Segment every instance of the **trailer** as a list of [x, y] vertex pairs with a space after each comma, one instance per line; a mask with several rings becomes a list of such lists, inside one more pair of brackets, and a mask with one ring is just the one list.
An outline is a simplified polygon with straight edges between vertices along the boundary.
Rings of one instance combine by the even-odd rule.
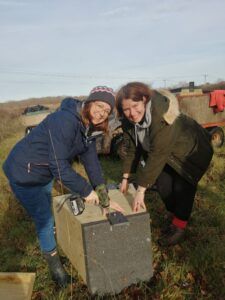
[[[225, 109], [218, 112], [217, 113], [215, 107], [210, 106], [211, 104], [211, 92], [203, 93], [201, 89], [196, 89], [192, 90], [188, 89], [182, 89], [181, 92], [176, 94], [178, 99], [181, 112], [189, 116], [197, 121], [201, 126], [205, 128], [210, 132], [212, 140], [212, 144], [216, 147], [221, 147], [224, 143], [224, 131], [222, 127], [225, 126]], [[225, 96], [225, 89], [224, 94]]]

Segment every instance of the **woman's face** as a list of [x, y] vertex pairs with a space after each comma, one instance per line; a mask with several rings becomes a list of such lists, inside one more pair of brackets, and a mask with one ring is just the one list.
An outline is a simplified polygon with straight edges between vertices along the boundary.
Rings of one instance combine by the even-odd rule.
[[90, 113], [91, 123], [95, 125], [97, 125], [105, 121], [108, 117], [111, 111], [111, 106], [107, 103], [100, 101], [93, 101], [91, 106], [90, 109]]
[[125, 116], [128, 120], [134, 123], [139, 123], [143, 118], [145, 114], [146, 100], [144, 97], [143, 100], [138, 101], [134, 101], [131, 99], [123, 99], [122, 102], [122, 109]]

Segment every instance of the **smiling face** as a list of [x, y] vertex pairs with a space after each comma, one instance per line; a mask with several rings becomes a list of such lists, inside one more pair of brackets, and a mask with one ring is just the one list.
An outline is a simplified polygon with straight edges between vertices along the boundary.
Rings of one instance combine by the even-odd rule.
[[108, 103], [101, 101], [93, 101], [91, 104], [90, 111], [89, 116], [90, 114], [90, 120], [93, 125], [97, 125], [100, 124], [106, 120], [109, 116], [111, 112], [111, 107]]
[[139, 123], [143, 118], [145, 114], [146, 100], [143, 96], [143, 100], [138, 101], [134, 101], [131, 99], [123, 99], [121, 105], [122, 110], [125, 117], [130, 121], [134, 123]]

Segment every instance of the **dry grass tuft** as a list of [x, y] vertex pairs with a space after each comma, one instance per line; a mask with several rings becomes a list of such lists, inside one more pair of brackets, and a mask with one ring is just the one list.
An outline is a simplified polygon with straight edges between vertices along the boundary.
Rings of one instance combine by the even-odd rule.
[[11, 110], [13, 109], [6, 108], [8, 107], [2, 108], [0, 105], [0, 142], [1, 142], [6, 138], [16, 133], [21, 127], [20, 118], [19, 120], [20, 111], [17, 109]]

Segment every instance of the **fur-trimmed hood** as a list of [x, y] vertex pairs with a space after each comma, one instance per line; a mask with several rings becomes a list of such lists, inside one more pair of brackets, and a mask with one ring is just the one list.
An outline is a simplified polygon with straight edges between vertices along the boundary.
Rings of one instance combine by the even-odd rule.
[[175, 95], [170, 92], [169, 90], [164, 89], [161, 89], [157, 90], [158, 93], [165, 97], [169, 100], [169, 106], [167, 111], [163, 116], [164, 120], [169, 124], [171, 125], [180, 114], [179, 105], [178, 101]]

